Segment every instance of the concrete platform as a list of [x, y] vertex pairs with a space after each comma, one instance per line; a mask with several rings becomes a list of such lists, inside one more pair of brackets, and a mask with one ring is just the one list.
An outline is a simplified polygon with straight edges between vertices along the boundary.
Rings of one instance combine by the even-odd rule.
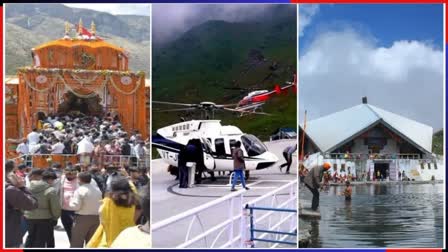
[[306, 200], [300, 200], [299, 207], [299, 217], [302, 218], [320, 219], [321, 217], [320, 211], [319, 210], [315, 211], [311, 209], [311, 202]]
[[[228, 174], [217, 177], [217, 181], [213, 182], [208, 179], [202, 180], [203, 183], [192, 188], [182, 189], [178, 187], [178, 181], [175, 181], [175, 177], [171, 175], [167, 172], [167, 164], [160, 159], [152, 160], [152, 224], [157, 222], [182, 213], [186, 211], [227, 195], [231, 193]], [[290, 145], [296, 144], [296, 140], [281, 140], [266, 143], [269, 150], [279, 157], [279, 161], [272, 166], [266, 169], [255, 171], [251, 171], [247, 186], [251, 189], [244, 192], [244, 199], [248, 201], [265, 194], [281, 186], [290, 181], [297, 179], [297, 165], [295, 157], [289, 175], [279, 171], [279, 167], [284, 161], [282, 154], [283, 149]], [[212, 227], [221, 221], [226, 220], [229, 214], [229, 209], [224, 207], [219, 207], [215, 209], [210, 209], [210, 214], [201, 216], [201, 220], [206, 229]], [[174, 241], [182, 241], [186, 235], [178, 229], [172, 229], [169, 233], [169, 238], [163, 235], [153, 234], [153, 247], [170, 247]], [[242, 190], [241, 186], [237, 186], [237, 190]], [[241, 209], [233, 209], [237, 211]]]
[[321, 217], [321, 215], [319, 211], [315, 211], [309, 208], [305, 209], [301, 209], [299, 212], [299, 217], [302, 218], [311, 218], [320, 219]]

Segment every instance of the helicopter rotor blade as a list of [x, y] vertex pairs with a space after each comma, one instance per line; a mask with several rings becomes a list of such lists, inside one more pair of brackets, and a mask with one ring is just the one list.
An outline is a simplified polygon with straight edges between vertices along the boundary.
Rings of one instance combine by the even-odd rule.
[[270, 116], [271, 114], [263, 112], [259, 112], [249, 111], [236, 109], [224, 108], [224, 110], [235, 112], [241, 113], [246, 114], [244, 113], [251, 114], [266, 115]]
[[218, 108], [222, 108], [235, 107], [239, 104], [235, 103], [233, 104], [216, 104], [215, 107]]
[[153, 110], [153, 112], [168, 112], [183, 111], [193, 111], [197, 109], [194, 108], [181, 108], [177, 109], [173, 109], [157, 110]]
[[171, 105], [178, 106], [196, 107], [198, 106], [198, 104], [194, 104], [178, 103], [171, 102], [157, 101], [152, 101], [152, 103], [157, 104]]

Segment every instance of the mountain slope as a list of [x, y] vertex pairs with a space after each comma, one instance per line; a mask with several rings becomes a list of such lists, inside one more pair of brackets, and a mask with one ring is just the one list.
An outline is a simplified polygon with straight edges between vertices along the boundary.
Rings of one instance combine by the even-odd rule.
[[[7, 22], [13, 23], [24, 28], [34, 31], [36, 26], [42, 26], [43, 22], [49, 18], [67, 21], [73, 24], [77, 24], [80, 18], [83, 20], [84, 26], [89, 27], [93, 20], [97, 26], [97, 30], [111, 35], [126, 38], [136, 42], [149, 40], [149, 36], [150, 20], [149, 16], [119, 15], [113, 15], [105, 12], [101, 12], [87, 9], [70, 8], [62, 4], [48, 4], [44, 3], [34, 4], [9, 4], [5, 13]], [[64, 26], [53, 27], [58, 31], [64, 32]], [[47, 25], [43, 27], [48, 29], [46, 32], [51, 32], [52, 27]], [[61, 36], [60, 32], [57, 36]]]
[[12, 75], [16, 74], [17, 68], [23, 66], [32, 64], [31, 51], [32, 45], [38, 45], [47, 41], [48, 41], [48, 37], [38, 34], [34, 34], [30, 31], [13, 24], [6, 23], [6, 32], [5, 63], [6, 75]]
[[[209, 21], [192, 28], [176, 40], [166, 45], [154, 45], [153, 72], [154, 79], [153, 86], [153, 100], [195, 103], [203, 101], [211, 101], [222, 104], [235, 103], [250, 91], [229, 90], [225, 87], [233, 87], [261, 89], [271, 89], [277, 84], [283, 85], [285, 81], [290, 81], [296, 69], [296, 21], [295, 8], [288, 6], [281, 6], [272, 9], [276, 14], [263, 16], [263, 19], [247, 22], [233, 23], [222, 21]], [[224, 124], [235, 124], [245, 131], [256, 134], [265, 140], [278, 127], [296, 127], [296, 94], [291, 93], [279, 96], [267, 103], [264, 107], [265, 112], [270, 112], [274, 116], [246, 116], [241, 118], [227, 113], [218, 113], [215, 117], [223, 120]], [[180, 116], [186, 116], [182, 113], [154, 113], [153, 130], [177, 122]], [[157, 36], [157, 27], [153, 27], [153, 37]]]
[[443, 130], [440, 130], [435, 133], [434, 132], [433, 139], [433, 145], [432, 149], [433, 153], [440, 155], [443, 155], [444, 153], [443, 145], [444, 141], [443, 136]]
[[42, 43], [61, 38], [64, 34], [64, 25], [66, 21], [76, 25], [81, 17], [85, 27], [89, 27], [92, 20], [96, 23], [97, 34], [108, 42], [124, 48], [130, 52], [130, 68], [135, 71], [142, 70], [148, 74], [150, 69], [150, 18], [146, 16], [120, 15], [115, 16], [110, 14], [91, 10], [70, 8], [60, 4], [12, 4], [7, 6], [6, 17], [6, 74], [15, 74], [17, 67], [31, 65], [30, 49], [37, 46]]

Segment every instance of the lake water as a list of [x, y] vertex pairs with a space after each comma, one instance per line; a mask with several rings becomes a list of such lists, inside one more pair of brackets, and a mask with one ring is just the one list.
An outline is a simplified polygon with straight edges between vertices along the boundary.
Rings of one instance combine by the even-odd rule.
[[[345, 186], [332, 186], [328, 192], [321, 193], [320, 202], [321, 220], [299, 220], [299, 228], [305, 228], [312, 231], [312, 242], [311, 247], [338, 248], [350, 247], [354, 248], [375, 247], [443, 247], [443, 200], [444, 184], [373, 184], [371, 185], [361, 185], [353, 186], [353, 200], [346, 202], [343, 196], [338, 196]], [[311, 201], [311, 194], [305, 187], [301, 187], [299, 196]]]

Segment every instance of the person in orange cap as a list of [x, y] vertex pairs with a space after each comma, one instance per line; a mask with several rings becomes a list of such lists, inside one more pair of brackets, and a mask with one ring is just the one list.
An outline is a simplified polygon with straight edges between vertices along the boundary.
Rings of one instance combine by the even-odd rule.
[[325, 162], [321, 165], [318, 165], [313, 167], [306, 176], [304, 180], [306, 187], [310, 190], [313, 195], [312, 202], [312, 207], [311, 205], [312, 210], [316, 211], [319, 205], [319, 190], [321, 186], [320, 184], [322, 180], [323, 172], [328, 170], [331, 168], [331, 164], [329, 162]]

